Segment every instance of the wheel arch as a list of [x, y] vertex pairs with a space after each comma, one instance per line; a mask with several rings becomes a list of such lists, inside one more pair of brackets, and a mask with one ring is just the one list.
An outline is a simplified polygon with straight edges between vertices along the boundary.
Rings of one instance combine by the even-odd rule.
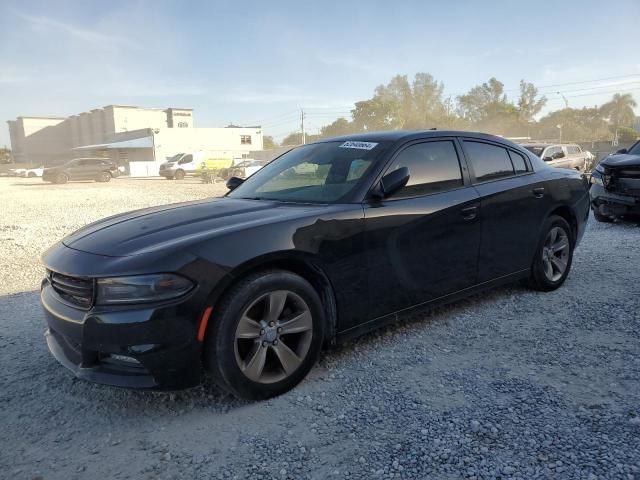
[[549, 214], [549, 216], [556, 215], [561, 217], [565, 219], [570, 226], [572, 231], [572, 234], [574, 245], [577, 240], [578, 230], [578, 226], [577, 217], [575, 213], [572, 208], [566, 205], [561, 205], [552, 210]]
[[325, 337], [324, 341], [326, 345], [334, 345], [337, 331], [337, 308], [333, 287], [320, 262], [311, 255], [291, 252], [281, 252], [266, 255], [252, 259], [235, 267], [218, 283], [209, 296], [205, 308], [216, 305], [224, 296], [229, 291], [240, 281], [246, 277], [263, 271], [276, 270], [288, 271], [300, 276], [310, 283], [319, 295], [322, 303], [325, 319]]

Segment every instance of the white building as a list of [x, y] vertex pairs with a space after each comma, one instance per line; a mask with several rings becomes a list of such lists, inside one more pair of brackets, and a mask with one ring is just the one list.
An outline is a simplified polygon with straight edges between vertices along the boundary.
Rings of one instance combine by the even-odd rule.
[[122, 165], [133, 175], [140, 176], [158, 175], [158, 166], [168, 158], [177, 153], [203, 150], [220, 152], [224, 157], [239, 158], [249, 158], [254, 151], [263, 150], [262, 128], [256, 127], [194, 128], [193, 109], [183, 108], [144, 108], [129, 106], [110, 105], [100, 109], [96, 109], [66, 118], [56, 117], [19, 117], [9, 123], [12, 152], [16, 162], [50, 165], [63, 162], [74, 158], [92, 156], [108, 157]]

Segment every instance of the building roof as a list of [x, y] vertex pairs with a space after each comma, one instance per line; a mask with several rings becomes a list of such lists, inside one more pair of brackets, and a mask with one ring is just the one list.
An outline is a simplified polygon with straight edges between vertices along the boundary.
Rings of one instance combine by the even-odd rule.
[[153, 138], [150, 136], [138, 138], [101, 144], [87, 145], [73, 148], [72, 150], [92, 150], [115, 149], [136, 149], [153, 148]]

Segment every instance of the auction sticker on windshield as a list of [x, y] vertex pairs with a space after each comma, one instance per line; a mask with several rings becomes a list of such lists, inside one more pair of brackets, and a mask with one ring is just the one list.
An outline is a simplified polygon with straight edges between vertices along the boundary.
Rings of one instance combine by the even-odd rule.
[[340, 148], [349, 148], [367, 150], [371, 150], [378, 145], [378, 143], [372, 142], [351, 141], [347, 141], [340, 145]]

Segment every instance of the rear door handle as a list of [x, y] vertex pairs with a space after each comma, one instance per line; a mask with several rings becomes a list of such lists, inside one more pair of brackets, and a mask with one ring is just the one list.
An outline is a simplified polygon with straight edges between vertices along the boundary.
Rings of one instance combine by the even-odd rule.
[[461, 214], [463, 219], [466, 220], [472, 220], [476, 218], [477, 217], [478, 207], [476, 206], [471, 206], [461, 209]]
[[533, 195], [537, 198], [541, 198], [544, 196], [545, 188], [543, 187], [536, 187], [538, 188], [533, 188], [532, 191]]

